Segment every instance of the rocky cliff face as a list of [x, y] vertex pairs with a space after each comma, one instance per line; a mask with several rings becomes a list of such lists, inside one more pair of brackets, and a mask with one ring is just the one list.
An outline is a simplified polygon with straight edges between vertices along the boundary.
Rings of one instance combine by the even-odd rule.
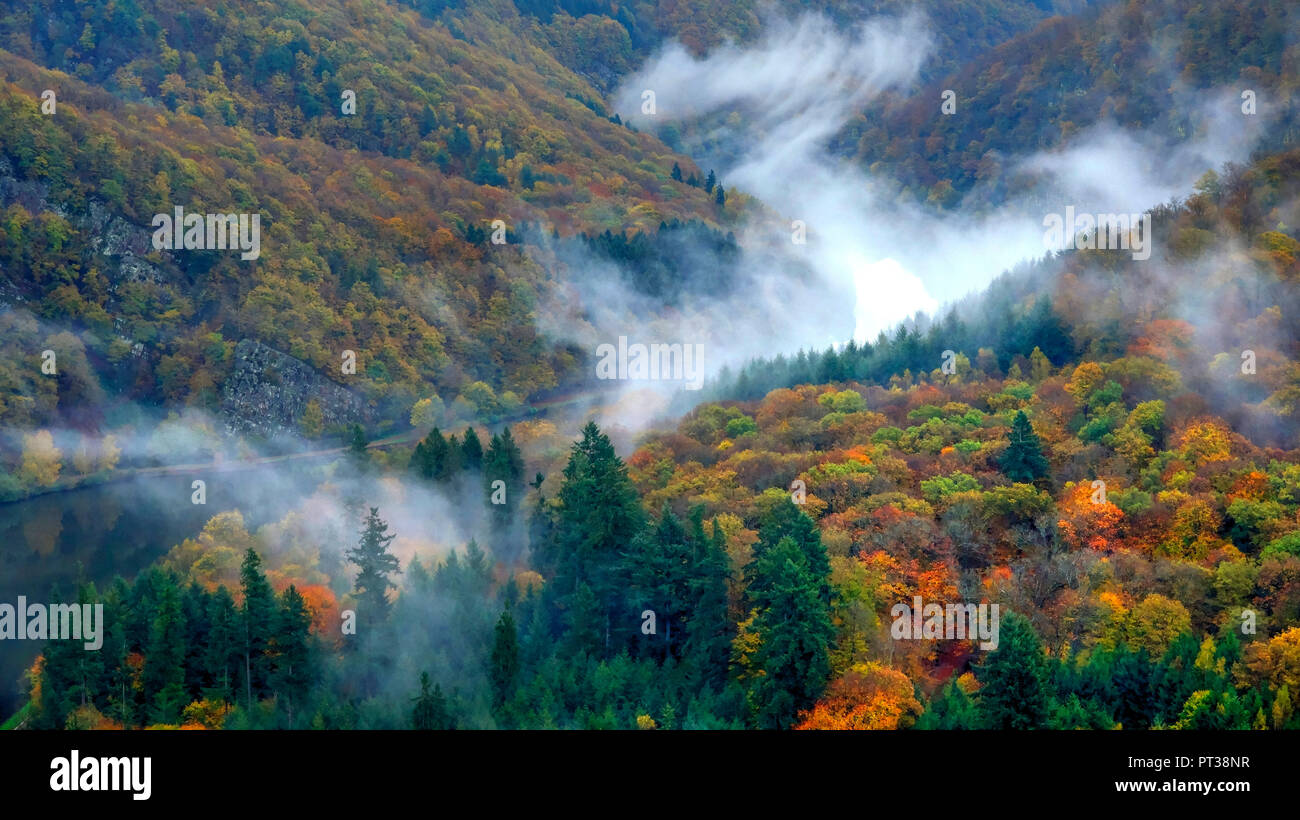
[[334, 425], [373, 422], [374, 411], [358, 394], [324, 377], [308, 364], [256, 341], [245, 339], [236, 346], [234, 367], [224, 386], [222, 409], [228, 432], [270, 437], [282, 432], [295, 430], [308, 402], [315, 399], [321, 407], [325, 429]]
[[[63, 206], [49, 201], [49, 187], [45, 182], [17, 179], [7, 159], [0, 157], [0, 209], [17, 202], [32, 214], [47, 212], [58, 214], [87, 238], [90, 249], [110, 259], [109, 264], [101, 267], [108, 279], [111, 294], [115, 294], [118, 283], [129, 281], [147, 281], [158, 283], [166, 280], [166, 272], [143, 257], [153, 251], [150, 231], [112, 214], [101, 202], [91, 200], [85, 213], [69, 213]], [[169, 253], [161, 256], [169, 260]]]

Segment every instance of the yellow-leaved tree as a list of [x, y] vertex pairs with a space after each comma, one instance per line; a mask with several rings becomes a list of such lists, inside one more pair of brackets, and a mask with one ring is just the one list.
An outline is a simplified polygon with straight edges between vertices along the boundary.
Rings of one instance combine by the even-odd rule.
[[56, 447], [51, 433], [47, 430], [40, 430], [35, 433], [24, 435], [24, 442], [20, 477], [29, 487], [51, 487], [58, 479], [62, 466], [62, 452]]

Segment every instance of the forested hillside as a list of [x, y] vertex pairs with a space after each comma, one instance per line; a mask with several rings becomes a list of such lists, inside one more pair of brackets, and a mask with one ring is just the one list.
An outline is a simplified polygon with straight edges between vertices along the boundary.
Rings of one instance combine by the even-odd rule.
[[[1295, 146], [1300, 136], [1296, 102], [1298, 55], [1294, 34], [1299, 22], [1294, 5], [1284, 0], [1250, 0], [1229, 4], [1174, 0], [1101, 4], [1076, 16], [1055, 17], [976, 56], [955, 70], [903, 95], [895, 94], [864, 112], [837, 137], [837, 144], [876, 172], [894, 180], [912, 197], [944, 207], [955, 207], [968, 195], [970, 205], [1001, 201], [1025, 182], [1016, 178], [1016, 158], [1058, 146], [1092, 126], [1103, 123], [1137, 130], [1147, 129], [1161, 137], [1193, 135], [1207, 117], [1225, 119], [1242, 113], [1243, 92], [1251, 91], [1252, 111], [1269, 119], [1264, 144], [1270, 151]], [[940, 116], [940, 102], [948, 89], [962, 116]]]
[[[100, 648], [38, 636], [0, 684], [21, 699], [7, 726], [42, 729], [1298, 729], [1300, 720], [1300, 151], [1296, 142], [1296, 9], [1284, 3], [816, 0], [798, 21], [750, 0], [214, 0], [40, 0], [0, 10], [0, 536], [0, 581], [64, 580], [23, 595], [104, 607]], [[980, 221], [1009, 202], [1054, 215], [1024, 163], [1104, 127], [1131, 139], [1130, 187], [1172, 147], [1205, 139], [1207, 127], [1253, 134], [1240, 155], [1213, 144], [1171, 201], [1150, 203], [1145, 255], [1105, 248], [1096, 229], [1039, 252], [932, 316], [900, 307], [932, 286], [870, 243], [897, 229], [926, 251], [967, 236], [972, 259], [1013, 241], [1014, 219]], [[691, 350], [712, 321], [708, 360], [746, 363], [710, 371], [701, 392], [603, 378], [588, 338]], [[871, 61], [780, 88], [792, 102], [742, 88], [804, 67], [756, 65], [776, 37], [795, 31], [919, 60], [900, 75]], [[702, 116], [627, 124], [628, 80], [652, 62], [682, 88], [716, 54], [729, 79]], [[156, 247], [154, 218], [189, 213], [259, 215], [260, 248]], [[886, 330], [818, 349], [786, 350], [778, 318], [810, 340], [838, 338], [822, 324], [854, 315], [853, 291], [890, 320]], [[116, 484], [136, 513], [157, 511], [157, 550], [140, 555], [117, 528], [121, 506], [54, 502]], [[921, 602], [997, 612], [991, 634], [921, 631]], [[785, 151], [785, 202], [733, 183]], [[846, 33], [882, 13], [916, 20], [857, 41]], [[779, 208], [825, 198], [821, 225]], [[811, 149], [778, 114], [825, 137]], [[95, 534], [93, 556], [68, 542]], [[1242, 91], [1259, 105], [1248, 128]], [[894, 208], [920, 225], [885, 222]]]
[[[504, 23], [476, 14], [475, 41], [396, 6], [243, 4], [54, 3], [6, 12], [0, 38], [0, 203], [4, 208], [0, 290], [7, 305], [31, 310], [6, 314], [6, 385], [29, 401], [5, 401], [0, 420], [21, 425], [71, 421], [62, 411], [89, 394], [215, 409], [239, 339], [254, 338], [338, 378], [342, 350], [359, 352], [358, 376], [348, 382], [390, 418], [431, 393], [448, 405], [474, 382], [521, 400], [570, 376], [582, 357], [536, 331], [535, 305], [555, 283], [520, 247], [524, 222], [546, 225], [542, 236], [656, 231], [663, 221], [727, 222], [744, 198], [735, 196], [724, 211], [711, 192], [672, 177], [676, 166], [703, 180], [705, 173], [651, 137], [609, 121], [594, 90]], [[263, 255], [253, 263], [228, 254], [156, 252], [147, 244], [153, 216], [179, 206], [193, 212], [257, 212], [263, 217]], [[51, 336], [69, 375], [56, 389], [16, 364], [40, 353]], [[56, 114], [41, 113], [43, 90], [56, 91]], [[505, 224], [505, 244], [493, 242], [494, 219]], [[345, 113], [345, 91], [354, 93], [355, 113]]]

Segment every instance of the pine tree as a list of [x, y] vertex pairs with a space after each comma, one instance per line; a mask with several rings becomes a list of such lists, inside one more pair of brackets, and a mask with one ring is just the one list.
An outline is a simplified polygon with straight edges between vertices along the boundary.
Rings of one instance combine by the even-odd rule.
[[423, 440], [418, 442], [411, 455], [408, 464], [408, 471], [411, 475], [422, 478], [428, 478], [426, 474], [428, 461], [428, 454], [427, 449]]
[[545, 477], [539, 471], [529, 486], [535, 491], [533, 507], [530, 511], [528, 519], [528, 542], [537, 553], [545, 551], [552, 543], [553, 534], [555, 523], [552, 506], [541, 490]]
[[513, 695], [519, 673], [519, 650], [517, 628], [511, 612], [507, 610], [502, 613], [494, 629], [494, 639], [490, 662], [489, 677], [492, 690], [494, 709], [500, 711]]
[[310, 634], [311, 616], [304, 599], [294, 585], [290, 585], [281, 596], [274, 640], [275, 669], [271, 681], [271, 686], [284, 700], [289, 723], [293, 724], [295, 709], [303, 703], [314, 678], [314, 653]]
[[1145, 648], [1133, 652], [1122, 642], [1116, 648], [1111, 667], [1110, 687], [1114, 693], [1114, 718], [1126, 729], [1150, 728], [1155, 709], [1152, 687], [1152, 670]]
[[760, 673], [750, 678], [750, 695], [759, 728], [790, 728], [800, 713], [809, 708], [823, 692], [830, 673], [830, 646], [834, 634], [829, 605], [822, 597], [820, 587], [827, 580], [814, 572], [805, 553], [792, 537], [785, 536], [758, 562], [755, 575], [762, 580], [762, 591], [755, 597], [756, 613], [753, 626], [759, 642], [754, 661]]
[[938, 695], [931, 700], [923, 714], [918, 718], [915, 728], [925, 730], [974, 730], [979, 728], [979, 716], [974, 703], [969, 696], [958, 684], [955, 677], [950, 679]]
[[142, 677], [146, 699], [151, 703], [150, 718], [152, 723], [175, 724], [180, 722], [181, 711], [188, 702], [185, 689], [185, 625], [180, 602], [180, 595], [174, 584], [170, 582], [161, 589], [157, 616], [154, 621], [148, 646], [145, 655], [145, 663]]
[[480, 440], [472, 427], [467, 427], [461, 445], [461, 454], [460, 467], [473, 473], [481, 472], [484, 460], [484, 451]]
[[[78, 656], [87, 654], [79, 643], [68, 640], [50, 640], [45, 643], [42, 653], [41, 673], [39, 678], [40, 690], [40, 707], [34, 722], [36, 727], [42, 729], [64, 729], [70, 714], [94, 695], [85, 684]], [[51, 595], [51, 600], [58, 601], [63, 597], [56, 586]]]
[[712, 193], [717, 181], [714, 171], [710, 169], [705, 180], [704, 187], [706, 193]]
[[676, 181], [681, 182], [683, 178], [682, 172], [678, 163], [674, 162], [671, 173], [671, 178]]
[[597, 596], [586, 582], [580, 582], [573, 594], [567, 597], [565, 646], [562, 655], [573, 656], [579, 653], [600, 654], [608, 641], [610, 618], [609, 610]]
[[1008, 478], [1017, 483], [1031, 483], [1048, 475], [1049, 465], [1043, 454], [1040, 441], [1023, 410], [1019, 410], [1014, 418], [1007, 448], [998, 459], [999, 467]]
[[[484, 488], [492, 535], [491, 547], [499, 555], [509, 558], [515, 556], [512, 528], [524, 489], [524, 462], [522, 453], [514, 440], [510, 430], [507, 426], [499, 435], [494, 435], [484, 458]], [[494, 503], [494, 496], [499, 500], [499, 487], [493, 487], [496, 481], [504, 482], [504, 503]]]
[[253, 549], [248, 548], [241, 566], [241, 582], [244, 600], [241, 615], [242, 624], [246, 707], [251, 713], [253, 697], [261, 698], [266, 691], [270, 673], [270, 660], [267, 654], [275, 624], [275, 604], [273, 592], [261, 569], [262, 563], [260, 557]]
[[234, 686], [237, 679], [235, 670], [239, 669], [242, 652], [243, 629], [233, 600], [224, 584], [208, 600], [208, 620], [211, 626], [211, 630], [204, 645], [206, 677], [212, 687], [204, 695], [228, 702], [233, 699]]
[[[637, 493], [628, 476], [626, 466], [617, 455], [608, 437], [590, 421], [583, 429], [581, 440], [573, 445], [558, 495], [558, 512], [550, 541], [541, 551], [539, 563], [543, 570], [554, 574], [554, 584], [547, 584], [546, 593], [552, 601], [561, 604], [584, 586], [598, 615], [601, 651], [609, 651], [616, 612], [627, 584], [627, 568], [623, 559], [624, 552], [644, 526], [644, 516]], [[588, 626], [585, 613], [580, 619], [585, 630]], [[623, 623], [630, 623], [625, 613], [619, 613]]]
[[720, 184], [716, 187], [715, 204], [720, 207], [725, 206], [726, 199], [725, 188]]
[[108, 697], [106, 714], [126, 727], [137, 725], [136, 718], [138, 713], [135, 690], [132, 684], [134, 671], [128, 661], [132, 647], [128, 639], [128, 619], [127, 606], [132, 592], [120, 576], [114, 580], [105, 597], [105, 629], [107, 633], [103, 650], [110, 665], [106, 678]]
[[766, 580], [757, 570], [765, 554], [771, 550], [785, 537], [791, 538], [803, 554], [813, 575], [820, 580], [819, 593], [823, 601], [829, 604], [832, 592], [829, 579], [831, 569], [829, 558], [820, 538], [820, 531], [814, 521], [797, 505], [787, 495], [764, 515], [760, 524], [759, 537], [753, 548], [753, 557], [744, 570], [748, 593], [752, 601], [765, 591]]
[[419, 730], [447, 730], [455, 728], [449, 714], [445, 697], [439, 684], [430, 689], [430, 679], [427, 672], [421, 672], [421, 693], [414, 700], [415, 704], [412, 713], [412, 728]]
[[1048, 667], [1041, 643], [1028, 619], [1014, 612], [1008, 612], [1000, 620], [997, 648], [985, 659], [980, 679], [983, 685], [979, 692], [978, 706], [986, 728], [1020, 730], [1046, 727], [1049, 715], [1048, 688]]
[[207, 642], [212, 632], [212, 624], [209, 617], [209, 608], [210, 595], [198, 582], [191, 580], [190, 584], [186, 587], [181, 599], [181, 609], [186, 626], [185, 637], [186, 654], [184, 659], [185, 679], [185, 689], [192, 699], [199, 697], [203, 689], [209, 683], [206, 673]]
[[395, 538], [395, 534], [387, 534], [388, 525], [377, 516], [378, 509], [371, 506], [357, 547], [348, 551], [347, 560], [359, 567], [354, 586], [359, 606], [359, 618], [367, 627], [376, 628], [388, 620], [391, 603], [387, 596], [387, 589], [397, 587], [389, 576], [400, 572], [398, 559], [388, 552], [388, 545]]
[[715, 518], [711, 537], [705, 540], [702, 527], [698, 524], [701, 508], [694, 512], [697, 533], [694, 537], [696, 555], [694, 576], [691, 581], [691, 591], [694, 603], [687, 624], [685, 653], [692, 663], [698, 679], [704, 684], [720, 686], [725, 680], [732, 639], [735, 631], [728, 612], [728, 582], [730, 567], [723, 534]]
[[412, 457], [411, 466], [412, 472], [427, 480], [442, 482], [449, 478], [449, 466], [451, 450], [455, 442], [453, 437], [452, 444], [448, 442], [436, 425], [418, 445]]
[[652, 640], [642, 640], [637, 643], [657, 656], [678, 656], [678, 646], [685, 638], [686, 619], [692, 602], [693, 551], [681, 522], [672, 512], [666, 501], [658, 522], [653, 529], [641, 533], [634, 539], [625, 561], [628, 565], [632, 600], [626, 611], [638, 617], [647, 609], [656, 612], [656, 632]]

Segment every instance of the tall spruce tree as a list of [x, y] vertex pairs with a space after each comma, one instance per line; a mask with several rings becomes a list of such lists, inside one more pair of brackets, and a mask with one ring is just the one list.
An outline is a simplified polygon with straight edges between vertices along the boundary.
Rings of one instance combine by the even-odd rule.
[[483, 475], [485, 498], [489, 515], [493, 552], [507, 559], [513, 559], [522, 549], [515, 525], [524, 491], [524, 462], [522, 453], [514, 440], [510, 430], [508, 426], [499, 434], [492, 437], [484, 459]]
[[146, 699], [151, 705], [149, 716], [151, 722], [161, 724], [179, 724], [181, 711], [189, 702], [185, 688], [185, 623], [181, 607], [180, 594], [173, 582], [161, 588], [157, 615], [154, 620], [149, 643], [146, 651], [142, 680]]
[[647, 609], [655, 613], [656, 630], [652, 637], [635, 638], [635, 644], [656, 657], [680, 657], [679, 647], [685, 638], [686, 621], [692, 604], [693, 548], [688, 542], [685, 529], [666, 501], [656, 526], [636, 535], [624, 560], [628, 568], [630, 602], [626, 611], [638, 617]]
[[703, 684], [720, 687], [726, 678], [728, 660], [735, 631], [728, 609], [728, 580], [730, 573], [730, 563], [725, 547], [725, 538], [715, 519], [713, 523], [711, 537], [705, 538], [700, 520], [701, 511], [699, 507], [693, 513], [695, 557], [695, 568], [691, 584], [693, 606], [687, 622], [685, 653], [691, 664], [696, 680]]
[[461, 468], [472, 473], [478, 473], [483, 470], [484, 452], [480, 439], [473, 427], [467, 427], [460, 446], [461, 452], [460, 464]]
[[1041, 443], [1024, 411], [1020, 409], [1014, 418], [1007, 448], [998, 459], [999, 467], [1008, 478], [1017, 483], [1031, 483], [1048, 475], [1049, 465], [1042, 451]]
[[445, 481], [448, 477], [451, 446], [439, 429], [435, 425], [417, 447], [419, 458], [418, 467], [415, 471], [424, 479], [439, 482]]
[[998, 647], [989, 653], [978, 676], [982, 684], [977, 700], [982, 720], [986, 728], [1022, 730], [1047, 727], [1049, 715], [1049, 670], [1040, 640], [1028, 619], [1016, 612], [1006, 612], [999, 621]]
[[209, 688], [203, 696], [229, 702], [233, 700], [242, 658], [243, 628], [232, 597], [223, 584], [208, 599], [208, 620], [212, 627], [204, 644], [204, 665]]
[[829, 604], [822, 596], [821, 587], [828, 579], [814, 571], [805, 552], [792, 536], [784, 536], [758, 560], [754, 577], [761, 581], [760, 591], [754, 596], [755, 609], [754, 628], [759, 642], [754, 661], [761, 673], [750, 678], [750, 698], [755, 707], [755, 719], [760, 728], [791, 728], [800, 712], [810, 708], [824, 690], [830, 674], [830, 651], [834, 633]]
[[752, 601], [756, 596], [765, 592], [769, 580], [757, 571], [763, 557], [785, 538], [791, 538], [807, 560], [809, 570], [818, 581], [818, 592], [823, 601], [829, 604], [832, 592], [830, 581], [830, 566], [829, 557], [821, 541], [820, 532], [815, 522], [786, 495], [764, 515], [760, 523], [759, 537], [753, 548], [753, 557], [745, 569], [748, 593]]
[[310, 633], [311, 616], [305, 600], [293, 584], [281, 595], [274, 641], [275, 666], [271, 681], [272, 689], [282, 698], [289, 724], [293, 725], [295, 713], [305, 701], [311, 685], [315, 677], [315, 655]]
[[415, 730], [447, 730], [455, 728], [448, 710], [446, 699], [439, 684], [430, 688], [430, 679], [427, 672], [421, 672], [421, 692], [414, 700], [411, 724]]
[[250, 547], [241, 566], [241, 585], [244, 599], [241, 614], [243, 638], [243, 653], [246, 708], [251, 712], [253, 699], [262, 697], [267, 691], [271, 663], [268, 652], [275, 625], [275, 602], [272, 590], [263, 573], [261, 557]]
[[396, 588], [396, 584], [391, 578], [392, 574], [400, 573], [399, 560], [388, 551], [388, 545], [396, 536], [387, 532], [388, 524], [378, 517], [378, 508], [371, 507], [365, 521], [358, 545], [347, 553], [347, 560], [359, 567], [354, 586], [359, 606], [358, 619], [370, 632], [387, 622], [391, 607], [387, 594], [388, 588]]
[[493, 707], [499, 714], [514, 693], [520, 671], [519, 664], [519, 649], [517, 628], [510, 610], [505, 610], [501, 615], [494, 629], [493, 647], [490, 659], [489, 677], [493, 700]]
[[[550, 543], [539, 557], [543, 570], [554, 575], [554, 583], [543, 590], [562, 609], [569, 609], [571, 629], [580, 624], [584, 635], [593, 625], [588, 621], [595, 616], [600, 645], [585, 648], [605, 653], [610, 651], [616, 618], [629, 629], [639, 625], [638, 614], [619, 609], [627, 579], [627, 566], [622, 556], [644, 526], [645, 518], [635, 489], [609, 438], [591, 421], [583, 428], [581, 440], [574, 444], [563, 474], [564, 481], [558, 493], [558, 509]], [[581, 589], [585, 589], [582, 613], [567, 604]]]

